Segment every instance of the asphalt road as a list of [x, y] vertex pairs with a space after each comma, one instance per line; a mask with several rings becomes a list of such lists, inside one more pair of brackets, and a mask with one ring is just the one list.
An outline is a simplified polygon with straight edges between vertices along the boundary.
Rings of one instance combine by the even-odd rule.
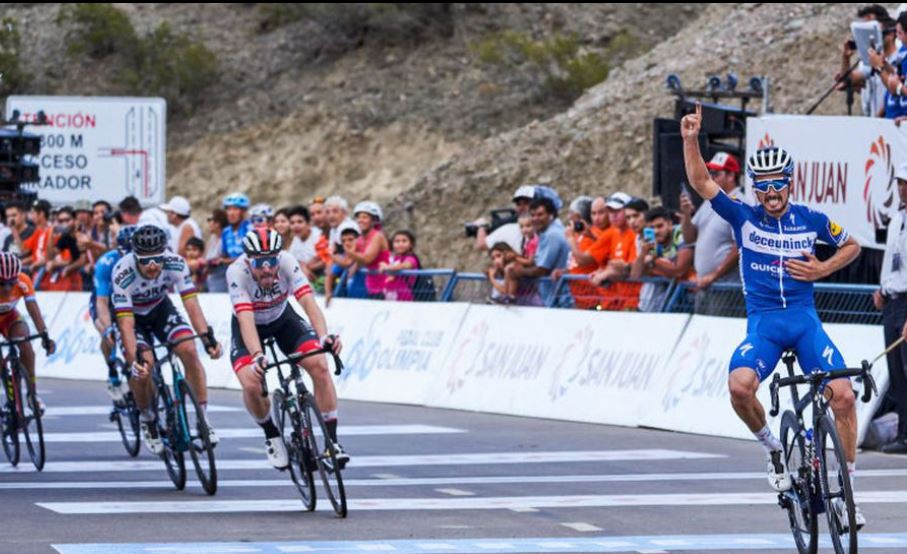
[[[211, 418], [222, 439], [217, 449], [219, 489], [215, 497], [206, 496], [191, 473], [186, 491], [175, 491], [160, 460], [145, 450], [134, 460], [127, 456], [106, 413], [110, 404], [101, 382], [41, 380], [38, 387], [46, 404], [47, 466], [37, 474], [27, 458], [13, 469], [0, 456], [0, 554], [60, 553], [69, 554], [317, 552], [480, 553], [529, 552], [791, 552], [787, 521], [765, 479], [763, 456], [756, 443], [664, 432], [373, 403], [341, 402], [340, 440], [354, 458], [344, 474], [350, 505], [349, 518], [340, 521], [322, 502], [314, 513], [304, 513], [287, 474], [270, 469], [265, 459], [262, 436], [242, 408], [239, 392], [211, 390]], [[907, 459], [865, 452], [858, 460], [857, 490], [868, 524], [861, 534], [861, 551], [907, 553]], [[714, 417], [734, 417], [730, 409]]]

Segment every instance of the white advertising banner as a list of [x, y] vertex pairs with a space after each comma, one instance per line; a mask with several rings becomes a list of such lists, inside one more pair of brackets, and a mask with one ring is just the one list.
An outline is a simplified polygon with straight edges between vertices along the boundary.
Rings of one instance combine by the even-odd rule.
[[650, 391], [679, 338], [689, 316], [677, 314], [650, 314], [595, 312], [533, 308], [506, 308], [472, 305], [448, 357], [429, 395], [427, 405], [568, 420], [635, 426], [650, 403]]
[[907, 128], [895, 126], [892, 120], [860, 117], [804, 116], [778, 115], [747, 119], [747, 154], [759, 148], [774, 145], [788, 150], [796, 163], [792, 186], [792, 200], [823, 212], [841, 225], [865, 247], [884, 248], [876, 242], [876, 230], [887, 227], [888, 220], [897, 211], [899, 202], [894, 174], [897, 167], [907, 161]]
[[340, 334], [344, 344], [342, 359], [346, 369], [335, 381], [340, 398], [347, 399], [414, 404], [427, 404], [426, 393], [439, 372], [470, 306], [460, 303], [398, 303], [345, 299], [335, 299], [325, 311], [331, 330]]
[[41, 154], [32, 160], [39, 165], [40, 183], [27, 186], [41, 197], [57, 204], [71, 204], [78, 200], [105, 200], [113, 204], [130, 195], [137, 197], [146, 207], [164, 202], [166, 143], [166, 102], [160, 98], [29, 96], [10, 96], [6, 103], [6, 118], [11, 118], [14, 110], [18, 110], [22, 121], [37, 121], [39, 110], [47, 115], [48, 125], [26, 127], [26, 132], [42, 136]]
[[[643, 426], [700, 434], [752, 439], [752, 435], [732, 409], [727, 385], [730, 357], [746, 335], [746, 319], [700, 316], [693, 316], [672, 357], [653, 381], [652, 396], [652, 407], [639, 422]], [[877, 326], [828, 324], [825, 329], [844, 357], [846, 364], [857, 368], [862, 359], [871, 359], [884, 349], [881, 328]], [[865, 404], [858, 402], [857, 408], [861, 439], [879, 402], [875, 396], [872, 402]], [[873, 374], [881, 391], [887, 388], [887, 364], [883, 358], [873, 366]], [[771, 405], [768, 379], [760, 387], [758, 395], [768, 415]], [[779, 394], [781, 412], [791, 406], [790, 389], [782, 389]], [[776, 418], [769, 418], [770, 425], [777, 434], [780, 423], [780, 415]], [[786, 367], [780, 361], [776, 370], [786, 377]], [[795, 373], [800, 374], [800, 368], [795, 363]], [[804, 386], [800, 388], [801, 394], [808, 389]]]

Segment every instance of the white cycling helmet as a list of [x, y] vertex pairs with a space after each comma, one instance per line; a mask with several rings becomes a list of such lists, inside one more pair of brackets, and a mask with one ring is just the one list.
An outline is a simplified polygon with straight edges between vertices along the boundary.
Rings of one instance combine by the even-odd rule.
[[270, 205], [263, 203], [258, 203], [250, 208], [249, 213], [250, 218], [261, 217], [267, 218], [269, 219], [273, 218], [274, 211]]
[[773, 147], [764, 148], [757, 150], [749, 159], [747, 163], [747, 176], [754, 181], [758, 178], [766, 175], [781, 174], [788, 178], [792, 176], [794, 168], [793, 160], [789, 153], [783, 149], [778, 147], [772, 146]]
[[380, 221], [383, 219], [383, 214], [381, 208], [377, 203], [369, 201], [358, 202], [353, 211], [354, 217], [360, 213], [366, 213], [376, 218]]

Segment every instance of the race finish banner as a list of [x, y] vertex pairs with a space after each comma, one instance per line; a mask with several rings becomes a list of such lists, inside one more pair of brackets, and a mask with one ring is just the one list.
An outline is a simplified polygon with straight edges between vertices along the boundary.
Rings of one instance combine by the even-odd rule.
[[105, 200], [114, 204], [131, 195], [137, 197], [144, 206], [160, 204], [165, 200], [166, 104], [163, 98], [20, 96], [9, 96], [6, 105], [6, 116], [9, 120], [17, 109], [23, 121], [37, 121], [39, 111], [45, 111], [48, 125], [27, 127], [26, 132], [42, 136], [41, 154], [31, 161], [39, 165], [40, 183], [25, 186], [37, 192], [39, 196], [56, 204], [71, 204], [79, 200]]
[[795, 169], [792, 185], [792, 200], [823, 212], [854, 236], [862, 246], [883, 249], [885, 244], [877, 242], [876, 231], [886, 228], [890, 219], [897, 211], [899, 202], [894, 174], [897, 167], [907, 161], [907, 128], [898, 128], [891, 120], [859, 117], [789, 116], [779, 115], [747, 119], [747, 156], [762, 147], [774, 145], [787, 149], [794, 159]]

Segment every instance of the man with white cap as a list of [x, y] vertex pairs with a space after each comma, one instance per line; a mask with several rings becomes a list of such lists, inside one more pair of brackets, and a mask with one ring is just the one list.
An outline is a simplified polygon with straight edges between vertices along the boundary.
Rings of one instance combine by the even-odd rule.
[[[474, 222], [478, 227], [475, 245], [476, 250], [485, 251], [495, 244], [501, 242], [507, 243], [516, 252], [520, 252], [522, 248], [522, 236], [518, 222], [509, 223], [501, 226], [489, 234], [488, 221], [483, 217]], [[531, 185], [522, 185], [515, 191], [512, 198], [518, 217], [529, 213], [529, 206], [535, 196], [536, 187]]]
[[[719, 291], [709, 290], [714, 282], [731, 283], [739, 282], [738, 259], [738, 250], [731, 225], [714, 211], [710, 201], [705, 201], [697, 210], [686, 192], [680, 195], [680, 217], [684, 243], [688, 245], [694, 245], [694, 267], [697, 276], [696, 313], [711, 315], [742, 315], [743, 306], [736, 291]], [[743, 191], [737, 186], [741, 167], [735, 157], [725, 152], [717, 152], [706, 165], [713, 181], [731, 198], [743, 198]], [[737, 305], [741, 313], [731, 313]]]
[[[881, 274], [880, 288], [873, 295], [874, 304], [883, 314], [884, 341], [887, 346], [902, 336], [907, 336], [907, 264], [907, 193], [907, 163], [900, 166], [895, 174], [899, 197], [899, 208], [890, 221]], [[887, 394], [887, 399], [899, 416], [898, 432], [894, 441], [882, 448], [882, 452], [894, 454], [907, 454], [907, 345], [903, 344], [888, 353], [887, 358], [890, 384]]]
[[191, 206], [189, 201], [185, 197], [179, 196], [174, 196], [166, 203], [161, 205], [160, 209], [166, 213], [168, 222], [175, 229], [170, 238], [170, 246], [173, 251], [184, 257], [186, 256], [186, 245], [190, 238], [195, 237], [201, 239], [202, 235], [201, 229], [199, 225], [194, 219], [190, 217], [191, 211]]

